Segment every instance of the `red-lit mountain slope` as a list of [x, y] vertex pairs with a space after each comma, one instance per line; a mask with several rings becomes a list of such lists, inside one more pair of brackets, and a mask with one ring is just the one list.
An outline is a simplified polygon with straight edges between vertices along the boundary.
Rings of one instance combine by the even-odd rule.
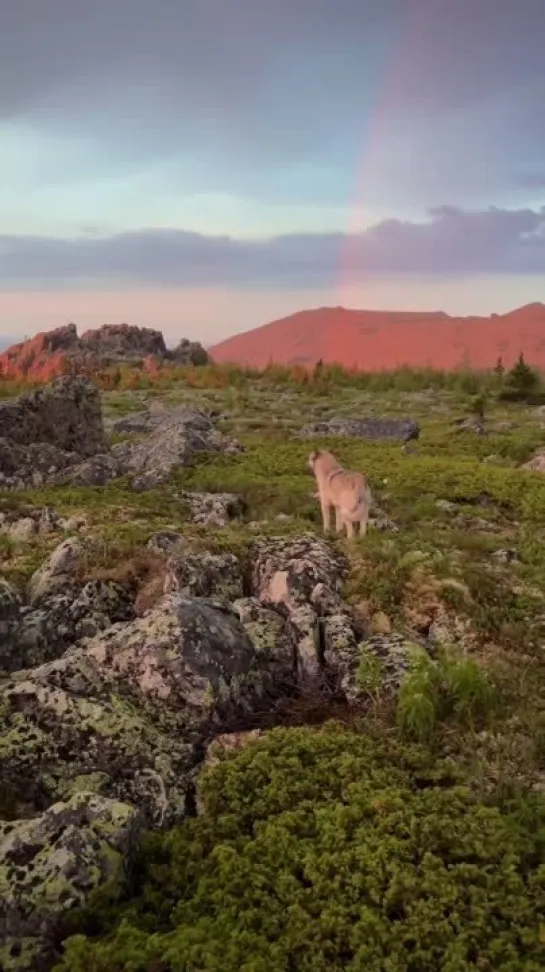
[[453, 369], [464, 364], [478, 368], [493, 367], [500, 355], [505, 366], [511, 365], [522, 350], [528, 363], [545, 369], [545, 304], [532, 303], [501, 316], [455, 318], [441, 312], [430, 313], [346, 310], [340, 307], [323, 308], [303, 311], [230, 338], [208, 349], [214, 361], [265, 367], [270, 361], [293, 364], [312, 364], [320, 359], [370, 371], [394, 368], [399, 365], [428, 366], [443, 369]]

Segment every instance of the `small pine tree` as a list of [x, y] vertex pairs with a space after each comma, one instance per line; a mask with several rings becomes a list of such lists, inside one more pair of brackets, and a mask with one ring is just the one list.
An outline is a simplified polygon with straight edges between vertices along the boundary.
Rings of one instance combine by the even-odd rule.
[[323, 377], [324, 368], [324, 364], [323, 359], [320, 358], [315, 364], [313, 371], [313, 379], [318, 380]]
[[494, 370], [495, 375], [501, 380], [504, 376], [505, 372], [505, 368], [503, 363], [502, 356], [499, 356], [495, 365]]
[[517, 361], [506, 375], [505, 386], [506, 396], [514, 400], [524, 400], [531, 397], [539, 390], [541, 382], [539, 374], [526, 363], [523, 353], [521, 352]]

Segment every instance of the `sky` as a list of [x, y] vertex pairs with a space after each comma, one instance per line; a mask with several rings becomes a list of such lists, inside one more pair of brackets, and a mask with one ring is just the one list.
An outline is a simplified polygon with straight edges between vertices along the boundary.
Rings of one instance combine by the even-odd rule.
[[120, 321], [160, 328], [171, 342], [184, 336], [210, 343], [303, 308], [327, 305], [373, 308], [440, 310], [458, 314], [501, 312], [545, 296], [545, 2], [534, 0], [204, 0], [3, 0], [0, 31], [0, 342], [74, 321], [82, 329]]

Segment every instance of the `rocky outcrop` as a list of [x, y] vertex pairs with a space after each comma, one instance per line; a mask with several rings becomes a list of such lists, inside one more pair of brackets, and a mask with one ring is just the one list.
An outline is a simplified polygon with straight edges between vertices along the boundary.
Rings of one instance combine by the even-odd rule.
[[55, 803], [36, 818], [14, 822], [0, 822], [0, 967], [6, 972], [27, 969], [33, 972], [48, 972], [54, 955], [55, 937], [67, 912], [86, 903], [92, 891], [107, 883], [112, 899], [122, 891], [136, 849], [140, 826], [140, 815], [134, 807], [84, 791], [63, 802]]
[[121, 365], [139, 365], [152, 372], [163, 366], [176, 365], [204, 365], [210, 363], [209, 355], [200, 343], [183, 338], [174, 349], [167, 349], [162, 333], [157, 330], [124, 324], [116, 325], [107, 325], [95, 330], [88, 330], [79, 338], [75, 323], [54, 330], [41, 333], [25, 342], [12, 346], [0, 355], [0, 377], [20, 380], [49, 381], [56, 376], [68, 374], [82, 374], [90, 376], [110, 366]]
[[149, 356], [166, 357], [167, 351], [162, 332], [150, 328], [133, 326], [126, 324], [106, 325], [98, 329], [93, 329], [85, 331], [79, 340], [77, 347], [82, 354], [86, 353], [109, 359], [118, 359], [144, 358]]
[[294, 655], [287, 638], [284, 652], [251, 638], [233, 608], [215, 600], [174, 595], [136, 621], [117, 625], [69, 650], [62, 658], [15, 675], [2, 686], [0, 703], [5, 727], [0, 748], [0, 774], [22, 800], [41, 804], [63, 798], [84, 780], [95, 779], [100, 793], [139, 806], [150, 826], [172, 822], [184, 813], [186, 791], [203, 742], [222, 728], [246, 717], [294, 685]]
[[210, 417], [204, 412], [184, 407], [158, 412], [149, 411], [126, 417], [114, 424], [113, 431], [119, 433], [148, 434], [136, 441], [122, 441], [113, 446], [112, 453], [121, 470], [131, 475], [133, 489], [141, 490], [160, 485], [168, 479], [173, 470], [189, 465], [197, 454], [207, 452], [221, 452], [234, 455], [240, 452], [241, 448], [237, 442], [222, 435], [215, 427]]
[[359, 438], [374, 441], [393, 440], [405, 443], [420, 438], [420, 428], [417, 422], [411, 419], [403, 419], [370, 417], [359, 419], [333, 417], [305, 425], [299, 432], [299, 437], [304, 438], [334, 437], [347, 438]]
[[[382, 633], [343, 600], [342, 586], [349, 570], [346, 558], [327, 539], [311, 534], [259, 538], [252, 544], [244, 561], [232, 553], [192, 552], [181, 534], [168, 531], [150, 536], [151, 551], [164, 564], [164, 592], [154, 606], [135, 618], [131, 592], [112, 581], [80, 579], [85, 547], [77, 536], [62, 542], [29, 581], [24, 597], [6, 582], [0, 582], [0, 663], [5, 670], [0, 685], [0, 778], [14, 805], [35, 808], [37, 818], [0, 826], [10, 839], [0, 846], [0, 868], [4, 865], [6, 967], [21, 972], [40, 967], [41, 956], [47, 954], [59, 920], [58, 899], [48, 887], [65, 889], [64, 908], [86, 902], [89, 891], [106, 880], [121, 882], [132, 855], [131, 827], [170, 827], [198, 805], [197, 772], [212, 739], [272, 723], [285, 702], [301, 695], [365, 703], [380, 684], [381, 696], [396, 694], [414, 657], [415, 644], [383, 624]], [[86, 875], [91, 846], [99, 861], [103, 845], [113, 870], [94, 869], [91, 883], [79, 883], [79, 875]], [[108, 820], [111, 843], [102, 844], [103, 832], [96, 823]], [[23, 869], [18, 878], [12, 859]]]
[[[103, 425], [98, 390], [87, 379], [63, 377], [38, 390], [0, 404], [0, 488], [25, 488], [50, 483], [89, 486], [103, 485], [123, 475], [130, 475], [134, 490], [148, 489], [164, 483], [175, 469], [189, 465], [197, 454], [207, 452], [239, 453], [241, 449], [238, 443], [219, 432], [207, 413], [185, 407], [159, 411], [150, 410], [121, 419], [113, 425], [113, 432], [139, 435], [138, 439], [119, 442], [109, 449]], [[230, 506], [236, 506], [236, 499], [226, 495], [220, 500], [214, 499], [199, 508], [200, 522], [216, 522], [229, 515]], [[195, 494], [188, 494], [188, 503], [196, 503]]]
[[106, 450], [107, 443], [102, 421], [100, 398], [98, 389], [88, 381], [82, 378], [62, 377], [41, 388], [7, 401], [0, 402], [0, 428], [2, 436], [14, 445], [27, 447], [40, 443], [45, 443], [65, 452], [76, 453], [81, 456], [91, 456]]
[[99, 393], [96, 387], [84, 378], [62, 377], [44, 387], [0, 404], [0, 488], [13, 487], [38, 486], [53, 480], [56, 475], [107, 449], [107, 441], [103, 425]]
[[91, 636], [117, 622], [128, 621], [134, 617], [133, 596], [129, 589], [110, 580], [84, 580], [82, 567], [85, 551], [82, 542], [75, 538], [69, 538], [58, 545], [31, 577], [23, 594], [0, 577], [0, 670], [11, 672], [38, 665], [60, 656], [65, 649], [82, 638]]
[[188, 366], [186, 365], [199, 366], [209, 364], [211, 360], [209, 354], [199, 342], [193, 342], [186, 338], [182, 338], [178, 344], [171, 350], [167, 351], [167, 359], [180, 366]]

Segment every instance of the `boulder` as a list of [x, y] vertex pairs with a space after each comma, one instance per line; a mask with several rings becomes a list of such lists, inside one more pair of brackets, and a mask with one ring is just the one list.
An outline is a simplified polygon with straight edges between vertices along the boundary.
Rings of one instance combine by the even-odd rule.
[[[242, 447], [234, 440], [225, 437], [216, 429], [210, 416], [203, 412], [183, 407], [167, 410], [150, 410], [127, 417], [113, 424], [113, 431], [143, 435], [139, 440], [119, 442], [109, 451], [103, 426], [97, 389], [84, 378], [63, 377], [28, 395], [0, 404], [0, 488], [25, 488], [50, 483], [83, 486], [102, 486], [121, 476], [130, 475], [134, 490], [141, 490], [164, 484], [174, 470], [189, 465], [198, 453], [212, 452], [236, 455]], [[219, 524], [239, 510], [239, 500], [229, 494], [206, 494], [206, 500], [196, 494], [188, 494], [188, 501], [194, 510], [198, 522]]]
[[323, 599], [325, 591], [336, 605], [339, 601], [341, 586], [348, 573], [348, 561], [344, 555], [335, 551], [326, 540], [310, 532], [301, 535], [261, 538], [255, 541], [250, 550], [250, 560], [252, 564], [252, 590], [263, 604], [273, 607], [283, 606], [287, 612], [299, 606], [312, 605], [318, 593]]
[[32, 667], [58, 657], [72, 644], [84, 637], [89, 637], [117, 622], [128, 621], [134, 617], [133, 600], [128, 588], [109, 580], [93, 580], [85, 582], [78, 574], [85, 552], [83, 544], [74, 536], [60, 543], [28, 582], [25, 601], [6, 581], [0, 581], [0, 605], [5, 604], [0, 625], [0, 670], [11, 671]]
[[221, 599], [229, 603], [241, 597], [243, 593], [243, 582], [241, 565], [237, 557], [231, 553], [217, 554], [203, 551], [195, 554], [174, 554], [167, 560], [167, 570], [164, 585], [164, 594], [178, 593], [188, 596]]
[[107, 884], [109, 896], [115, 898], [123, 889], [136, 850], [141, 823], [140, 815], [134, 807], [84, 791], [63, 802], [55, 803], [36, 818], [11, 822], [0, 822], [0, 967], [7, 972], [48, 972], [55, 954], [55, 940], [70, 909], [84, 906], [93, 892]]
[[155, 533], [151, 536], [146, 545], [149, 550], [157, 554], [170, 554], [184, 547], [185, 541], [182, 534], [173, 530], [164, 530]]
[[69, 483], [75, 486], [103, 486], [122, 475], [124, 471], [117, 459], [110, 453], [101, 453], [82, 461], [78, 460], [69, 467], [62, 470], [50, 480], [56, 484], [62, 484]]
[[34, 573], [28, 582], [27, 591], [28, 600], [31, 605], [35, 605], [51, 595], [67, 587], [74, 577], [84, 555], [84, 548], [81, 542], [77, 538], [71, 537], [60, 543], [46, 560]]
[[243, 511], [243, 503], [239, 495], [225, 492], [218, 493], [183, 491], [179, 495], [180, 499], [188, 504], [192, 521], [205, 526], [224, 527], [231, 520], [242, 515]]
[[182, 407], [162, 412], [146, 412], [127, 417], [114, 425], [114, 431], [149, 433], [138, 441], [123, 441], [113, 445], [112, 454], [122, 469], [132, 477], [132, 487], [136, 490], [145, 490], [162, 484], [167, 481], [173, 471], [189, 465], [197, 454], [207, 452], [235, 455], [242, 450], [239, 444], [221, 434], [206, 413]]
[[83, 788], [139, 808], [146, 826], [170, 826], [184, 815], [189, 776], [195, 761], [193, 748], [158, 725], [137, 706], [129, 693], [116, 692], [114, 686], [102, 682], [100, 667], [78, 647], [66, 653], [63, 657], [25, 672], [18, 672], [0, 687], [0, 709], [3, 721], [3, 732], [0, 739], [0, 776], [17, 803], [43, 808], [54, 802], [67, 799]]
[[86, 662], [92, 665], [102, 682], [131, 697], [160, 724], [164, 723], [182, 733], [185, 739], [200, 740], [221, 722], [251, 711], [254, 704], [259, 704], [265, 695], [275, 695], [274, 676], [282, 673], [287, 664], [291, 669], [292, 655], [278, 659], [277, 670], [263, 671], [263, 652], [257, 653], [235, 611], [223, 602], [203, 597], [189, 597], [178, 594], [165, 597], [159, 605], [134, 622], [116, 625], [88, 642], [84, 648]]
[[247, 632], [236, 611], [217, 601], [177, 595], [166, 598], [143, 617], [127, 623], [120, 623], [68, 650], [63, 657], [30, 670], [18, 672], [0, 686], [0, 702], [5, 728], [0, 741], [0, 774], [21, 801], [39, 806], [68, 797], [83, 780], [93, 781], [101, 794], [139, 806], [149, 826], [169, 825], [183, 815], [191, 773], [205, 740], [274, 704], [289, 685], [293, 687], [294, 655], [289, 638], [257, 638], [255, 625]]
[[64, 376], [55, 380], [45, 386], [15, 398], [0, 403], [0, 427], [3, 436], [17, 446], [29, 446], [38, 443], [46, 443], [66, 452], [72, 452], [82, 456], [90, 456], [106, 450], [107, 445], [102, 420], [99, 392], [95, 386], [84, 378]]
[[[299, 683], [304, 690], [316, 688], [325, 678], [320, 619], [333, 614], [350, 615], [340, 595], [342, 584], [348, 572], [348, 563], [344, 555], [334, 551], [328, 542], [312, 533], [297, 536], [261, 538], [253, 544], [250, 551], [252, 570], [251, 586], [254, 594], [263, 606], [274, 609], [289, 620], [297, 658]], [[347, 618], [348, 627], [353, 622]]]
[[87, 582], [83, 587], [73, 584], [67, 579], [65, 588], [41, 598], [37, 606], [25, 605], [19, 597], [19, 608], [16, 620], [12, 620], [10, 637], [3, 640], [0, 635], [0, 670], [11, 672], [33, 667], [61, 656], [68, 647], [83, 638], [93, 636], [116, 622], [131, 620], [134, 616], [132, 600], [126, 588], [110, 580], [95, 580]]
[[65, 451], [51, 444], [43, 442], [38, 442], [25, 446], [17, 445], [10, 439], [0, 436], [0, 489], [22, 489], [30, 487], [40, 487], [46, 483], [55, 481], [60, 472], [76, 465], [82, 459], [75, 453]]
[[316, 438], [341, 437], [358, 438], [375, 441], [391, 440], [405, 442], [418, 439], [420, 435], [420, 428], [417, 422], [411, 419], [405, 419], [370, 417], [357, 419], [353, 418], [332, 417], [305, 425], [299, 432], [299, 438]]
[[415, 655], [415, 650], [424, 650], [423, 644], [408, 639], [401, 633], [376, 634], [359, 641], [353, 635], [344, 620], [337, 617], [326, 620], [325, 643], [325, 662], [330, 671], [334, 673], [337, 686], [347, 701], [352, 703], [365, 701], [379, 689], [382, 695], [392, 697], [397, 693], [410, 668]]

